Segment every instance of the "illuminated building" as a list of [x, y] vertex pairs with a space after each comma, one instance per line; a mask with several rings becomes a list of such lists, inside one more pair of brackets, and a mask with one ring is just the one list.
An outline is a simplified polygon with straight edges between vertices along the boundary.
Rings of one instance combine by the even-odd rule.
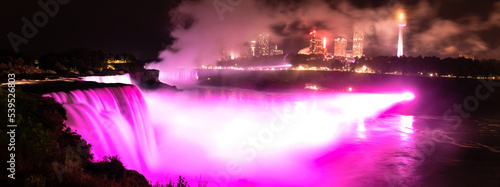
[[108, 60], [107, 63], [107, 69], [111, 69], [114, 70], [119, 66], [122, 64], [127, 64], [131, 62], [127, 60]]
[[397, 56], [399, 57], [403, 56], [403, 27], [407, 26], [406, 25], [406, 23], [405, 18], [403, 13], [400, 13], [398, 19], [399, 23], [398, 24], [399, 28], [399, 32], [398, 45]]
[[347, 44], [347, 40], [344, 38], [338, 38], [334, 40], [334, 56], [337, 57], [346, 57]]
[[283, 50], [278, 50], [277, 45], [274, 46], [276, 47], [272, 50], [271, 50], [270, 54], [271, 56], [276, 55], [282, 55], [283, 54]]
[[130, 61], [124, 60], [108, 60], [107, 63], [110, 64], [121, 64], [130, 63]]
[[311, 54], [310, 53], [310, 49], [311, 48], [307, 47], [305, 48], [304, 48], [298, 51], [298, 54], [307, 55]]
[[324, 58], [328, 60], [329, 59], [333, 59], [333, 54], [331, 53], [325, 53], [324, 56]]
[[311, 39], [310, 40], [310, 53], [313, 54], [323, 54], [324, 52], [323, 46], [323, 42], [316, 36], [316, 30], [314, 30], [310, 32]]
[[459, 57], [466, 58], [466, 59], [470, 59], [474, 60], [475, 56], [474, 58], [474, 54], [470, 53], [459, 53]]
[[354, 50], [346, 50], [346, 54], [345, 57], [348, 58], [354, 58], [355, 57], [353, 51]]
[[273, 50], [273, 55], [282, 55], [283, 54], [283, 50]]
[[353, 50], [346, 50], [345, 60], [348, 62], [355, 62], [355, 56], [353, 54]]
[[257, 48], [258, 56], [268, 56], [270, 55], [269, 40], [269, 34], [265, 34], [267, 35], [259, 35], [258, 43], [257, 44]]
[[354, 59], [356, 57], [360, 58], [365, 55], [363, 53], [363, 48], [364, 34], [362, 30], [358, 27], [354, 27], [353, 40], [353, 55]]
[[251, 41], [251, 45], [250, 43], [251, 47], [251, 56], [254, 57], [255, 55], [255, 53], [256, 41]]

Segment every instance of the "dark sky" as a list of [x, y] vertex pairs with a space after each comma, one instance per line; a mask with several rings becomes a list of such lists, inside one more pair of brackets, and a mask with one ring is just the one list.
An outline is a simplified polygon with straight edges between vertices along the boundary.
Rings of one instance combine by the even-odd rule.
[[[167, 0], [150, 0], [146, 1], [126, 0], [70, 0], [66, 5], [59, 4], [59, 12], [53, 17], [49, 17], [47, 24], [39, 29], [38, 33], [29, 40], [28, 44], [19, 44], [19, 51], [28, 53], [35, 52], [56, 52], [74, 48], [83, 47], [103, 50], [115, 53], [130, 53], [141, 59], [155, 59], [162, 50], [171, 45], [173, 41], [170, 32], [174, 27], [169, 22], [169, 11], [179, 6], [179, 1]], [[421, 55], [425, 56], [436, 55], [442, 57], [453, 54], [457, 51], [468, 50], [468, 45], [473, 46], [469, 49], [488, 58], [500, 58], [500, 17], [495, 17], [494, 13], [500, 11], [500, 3], [490, 0], [480, 0], [476, 1], [460, 0], [424, 1], [428, 4], [422, 5], [423, 1], [411, 0], [352, 0], [348, 3], [356, 10], [350, 9], [354, 12], [362, 12], [367, 14], [380, 11], [395, 1], [402, 3], [409, 15], [408, 38], [408, 54], [414, 56]], [[9, 31], [22, 36], [21, 29], [23, 25], [21, 18], [27, 17], [31, 22], [35, 13], [42, 10], [37, 1], [21, 0], [2, 0], [0, 4], [0, 18], [2, 25], [0, 29], [0, 49], [13, 49], [7, 37]], [[307, 26], [325, 24], [325, 29], [329, 28], [327, 23], [318, 20], [312, 24], [305, 24], [303, 20], [296, 20], [289, 23], [282, 22], [272, 23], [267, 22], [266, 27], [281, 38], [299, 31], [307, 30]], [[277, 8], [283, 12], [292, 12], [300, 10], [311, 1], [299, 0], [284, 1], [280, 0], [265, 0], [255, 4], [273, 9]], [[278, 42], [284, 46], [285, 52], [291, 53], [300, 48], [302, 40], [292, 37], [288, 39], [283, 39]], [[342, 10], [341, 6], [344, 1], [326, 1], [331, 10]], [[378, 55], [381, 51], [367, 47], [367, 55]], [[216, 0], [199, 0], [208, 2], [207, 11], [214, 12], [211, 2]], [[383, 39], [374, 36], [373, 42], [385, 43]], [[435, 31], [444, 30], [443, 36], [436, 36]], [[235, 9], [247, 9], [245, 2]], [[236, 11], [225, 14], [230, 17]], [[349, 12], [344, 13], [350, 17], [354, 15]], [[195, 20], [191, 20], [192, 24], [200, 24]], [[412, 41], [415, 36], [422, 39]], [[466, 42], [455, 42], [462, 39]], [[297, 30], [292, 30], [295, 25]], [[412, 19], [411, 14], [415, 15]]]
[[[58, 13], [53, 17], [51, 17], [45, 27], [40, 28], [38, 33], [25, 44], [21, 44], [19, 48], [20, 52], [48, 52], [66, 50], [70, 48], [86, 47], [92, 49], [99, 49], [115, 53], [131, 53], [142, 59], [156, 58], [159, 51], [172, 42], [169, 36], [168, 11], [177, 3], [172, 1], [148, 0], [146, 4], [142, 1], [130, 0], [71, 0], [65, 5], [60, 5]], [[7, 34], [11, 32], [21, 35], [21, 30], [23, 23], [20, 18], [26, 16], [30, 21], [35, 13], [42, 10], [36, 1], [24, 0], [6, 0], [1, 2], [0, 18], [2, 25], [0, 28], [0, 34], [2, 37], [0, 45], [1, 49], [12, 49]], [[48, 0], [42, 0], [44, 3]]]

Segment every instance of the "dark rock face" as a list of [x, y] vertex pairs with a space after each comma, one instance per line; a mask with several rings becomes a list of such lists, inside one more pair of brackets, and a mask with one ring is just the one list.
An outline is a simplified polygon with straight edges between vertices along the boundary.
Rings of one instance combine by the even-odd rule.
[[143, 88], [154, 89], [158, 87], [160, 82], [159, 79], [159, 70], [145, 70], [147, 69], [139, 71], [131, 73], [130, 72], [130, 77], [133, 83], [141, 88]]
[[163, 83], [159, 80], [159, 70], [151, 69], [145, 69], [143, 70], [131, 73], [130, 74], [132, 81], [135, 85], [142, 89], [169, 89], [176, 90], [178, 89], [174, 86], [173, 86]]

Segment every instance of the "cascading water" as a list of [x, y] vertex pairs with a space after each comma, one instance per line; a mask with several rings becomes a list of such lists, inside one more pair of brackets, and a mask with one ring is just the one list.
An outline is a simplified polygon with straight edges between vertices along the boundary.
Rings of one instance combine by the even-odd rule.
[[149, 113], [143, 97], [139, 89], [133, 85], [116, 87], [98, 88], [86, 90], [76, 90], [68, 92], [61, 92], [45, 94], [44, 96], [53, 98], [67, 109], [67, 120], [66, 124], [73, 129], [92, 145], [92, 151], [96, 159], [101, 159], [107, 155], [118, 155], [122, 161], [128, 168], [136, 170], [140, 172], [147, 172], [150, 163], [156, 163], [157, 158], [157, 146], [153, 130], [149, 122]]
[[183, 85], [189, 84], [190, 85], [195, 84], [198, 80], [198, 70], [196, 69], [180, 68], [176, 70], [162, 71], [160, 71], [159, 80], [163, 82], [170, 83], [174, 85], [182, 84]]
[[88, 76], [82, 77], [82, 80], [87, 81], [92, 81], [100, 83], [117, 83], [128, 84], [132, 84], [132, 82], [128, 73], [121, 75], [99, 76]]

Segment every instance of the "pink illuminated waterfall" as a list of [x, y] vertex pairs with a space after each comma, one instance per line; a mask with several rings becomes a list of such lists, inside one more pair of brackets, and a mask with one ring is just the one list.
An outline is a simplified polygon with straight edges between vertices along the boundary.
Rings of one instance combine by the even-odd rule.
[[66, 123], [69, 127], [73, 129], [92, 145], [92, 152], [97, 160], [107, 155], [118, 155], [122, 161], [129, 168], [140, 171], [147, 171], [148, 163], [155, 163], [157, 152], [156, 142], [152, 128], [149, 124], [149, 113], [143, 97], [140, 91], [136, 86], [131, 85], [129, 86], [99, 88], [84, 90], [76, 90], [68, 92], [61, 92], [45, 94], [44, 96], [53, 98], [67, 109], [67, 115], [68, 119]]
[[132, 84], [132, 82], [129, 74], [127, 72], [126, 74], [120, 75], [101, 76], [90, 76], [82, 77], [82, 80], [87, 81], [91, 81], [101, 83], [117, 83], [128, 84]]
[[[371, 137], [370, 129], [380, 129], [380, 126], [374, 127], [364, 120], [376, 116], [397, 103], [412, 100], [415, 96], [410, 93], [378, 94], [358, 93], [330, 93], [326, 94], [288, 93], [271, 93], [235, 88], [201, 87], [188, 88], [181, 92], [164, 92], [160, 91], [142, 92], [134, 85], [114, 86], [45, 94], [44, 96], [53, 98], [67, 109], [67, 125], [73, 129], [92, 145], [92, 152], [97, 160], [107, 155], [118, 155], [126, 167], [137, 171], [146, 176], [149, 180], [156, 181], [183, 176], [192, 184], [196, 184], [197, 177], [203, 174], [203, 180], [207, 180], [210, 186], [237, 186], [239, 179], [252, 181], [261, 186], [300, 186], [332, 184], [337, 181], [321, 175], [323, 167], [315, 164], [318, 158], [328, 153], [346, 137], [354, 135], [363, 139]], [[405, 137], [411, 137], [411, 118], [404, 117], [405, 125], [396, 133], [403, 133]], [[349, 168], [350, 161], [341, 166]]]

